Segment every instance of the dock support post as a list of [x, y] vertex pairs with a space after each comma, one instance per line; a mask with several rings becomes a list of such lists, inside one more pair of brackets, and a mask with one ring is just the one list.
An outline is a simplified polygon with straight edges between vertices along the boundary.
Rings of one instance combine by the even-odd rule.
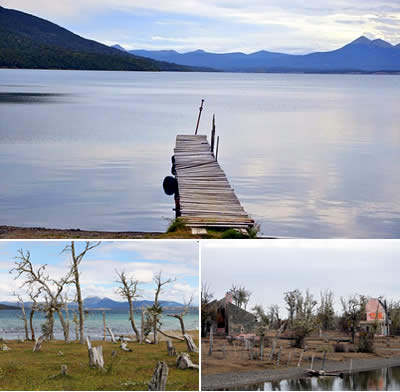
[[219, 141], [220, 137], [218, 135], [217, 139], [216, 152], [215, 156], [215, 160], [218, 161], [218, 155], [219, 145]]
[[199, 125], [200, 121], [201, 115], [203, 108], [204, 99], [201, 100], [201, 105], [199, 109], [199, 113], [197, 122], [196, 126], [195, 135], [197, 135]]
[[211, 137], [211, 153], [214, 155], [215, 136], [215, 114], [213, 114], [212, 126]]

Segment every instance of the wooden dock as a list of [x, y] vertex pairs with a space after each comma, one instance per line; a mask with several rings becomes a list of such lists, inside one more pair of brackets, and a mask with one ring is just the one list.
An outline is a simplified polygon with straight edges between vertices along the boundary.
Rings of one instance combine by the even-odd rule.
[[183, 217], [186, 225], [193, 228], [200, 227], [210, 227], [247, 229], [254, 226], [254, 220], [250, 218], [241, 205], [224, 172], [220, 166], [205, 135], [177, 135], [173, 158], [174, 172], [177, 181], [178, 191], [176, 195], [177, 216]]

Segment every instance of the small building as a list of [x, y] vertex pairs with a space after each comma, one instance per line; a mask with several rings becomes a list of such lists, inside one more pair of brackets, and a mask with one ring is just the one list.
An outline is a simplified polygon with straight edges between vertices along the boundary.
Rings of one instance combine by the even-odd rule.
[[213, 328], [213, 333], [215, 334], [228, 336], [249, 335], [255, 335], [257, 322], [256, 317], [251, 313], [237, 306], [232, 303], [232, 295], [229, 291], [222, 300], [214, 300], [214, 301], [206, 305], [208, 315], [205, 327], [205, 334], [209, 333], [210, 329]]
[[366, 306], [366, 320], [360, 322], [361, 329], [367, 332], [374, 332], [379, 335], [386, 335], [389, 333], [388, 328], [388, 324], [391, 322], [386, 319], [386, 313], [384, 308], [379, 300], [375, 298], [368, 299]]

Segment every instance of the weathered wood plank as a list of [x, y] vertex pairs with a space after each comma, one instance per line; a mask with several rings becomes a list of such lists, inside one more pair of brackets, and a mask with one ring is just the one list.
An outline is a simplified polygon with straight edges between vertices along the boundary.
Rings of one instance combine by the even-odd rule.
[[224, 172], [215, 158], [205, 135], [177, 135], [174, 151], [174, 163], [179, 192], [180, 214], [189, 227], [211, 227], [248, 228], [254, 226], [254, 221], [250, 218], [241, 205]]

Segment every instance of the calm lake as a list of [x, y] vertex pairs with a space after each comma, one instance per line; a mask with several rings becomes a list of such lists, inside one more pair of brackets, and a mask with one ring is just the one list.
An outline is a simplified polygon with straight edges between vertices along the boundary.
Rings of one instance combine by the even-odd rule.
[[337, 377], [318, 377], [299, 379], [285, 380], [274, 382], [269, 382], [238, 387], [237, 390], [246, 391], [400, 391], [400, 367], [393, 367], [391, 368], [384, 368], [377, 370], [354, 373], [350, 375], [346, 374], [343, 378]]
[[[21, 310], [0, 310], [0, 337], [11, 340], [25, 337], [24, 324], [20, 318], [21, 314]], [[112, 310], [106, 311], [106, 322], [108, 327], [112, 328], [115, 335], [132, 335], [132, 330], [129, 319], [128, 311]], [[102, 311], [91, 310], [88, 314], [85, 323], [85, 333], [93, 339], [101, 339], [103, 336], [103, 316]], [[193, 311], [184, 316], [185, 328], [188, 330], [199, 330], [199, 320], [197, 311]], [[179, 322], [176, 318], [168, 317], [168, 313], [164, 313], [161, 319], [163, 331], [170, 330], [180, 330], [180, 326]], [[35, 313], [34, 320], [34, 328], [37, 336], [41, 335], [41, 324], [45, 323], [44, 313]], [[56, 339], [63, 339], [63, 331], [57, 315], [55, 315], [55, 326], [54, 330]], [[75, 325], [72, 321], [73, 315], [70, 315], [70, 328], [71, 338], [75, 338]], [[140, 331], [141, 319], [141, 313], [134, 313], [136, 324]]]
[[0, 207], [1, 225], [9, 225], [108, 230], [164, 231], [168, 224], [167, 218], [173, 218], [174, 199], [165, 195], [162, 189], [163, 178], [170, 173], [170, 161], [177, 133], [194, 133], [201, 97], [206, 100], [199, 132], [209, 134], [212, 114], [216, 114], [217, 133], [220, 137], [219, 160], [244, 207], [261, 226], [262, 234], [274, 236], [380, 238], [398, 238], [400, 234], [400, 109], [400, 77], [381, 75], [319, 75], [109, 72], [19, 70], [0, 70], [0, 172], [1, 180]]

